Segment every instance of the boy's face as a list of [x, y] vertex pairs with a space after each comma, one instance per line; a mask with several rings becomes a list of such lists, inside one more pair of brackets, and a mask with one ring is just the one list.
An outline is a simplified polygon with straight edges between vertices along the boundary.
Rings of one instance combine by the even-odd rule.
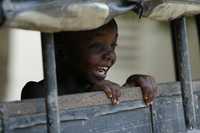
[[108, 71], [113, 64], [115, 63], [116, 59], [115, 46], [116, 48], [117, 35], [118, 37], [117, 31], [111, 28], [107, 28], [99, 32], [89, 33], [91, 39], [85, 40], [81, 40], [79, 45], [80, 59], [78, 64], [79, 64], [78, 68], [83, 76], [91, 83], [95, 83], [105, 79], [106, 76]]

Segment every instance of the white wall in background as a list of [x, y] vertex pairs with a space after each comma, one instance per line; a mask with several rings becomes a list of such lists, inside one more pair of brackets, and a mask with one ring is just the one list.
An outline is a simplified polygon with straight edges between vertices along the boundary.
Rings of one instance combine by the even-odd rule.
[[21, 30], [12, 30], [10, 35], [11, 41], [10, 39], [9, 63], [8, 80], [7, 95], [5, 99], [6, 100], [8, 101], [13, 100], [19, 100], [20, 98], [21, 91], [22, 87], [26, 84], [27, 81], [39, 80], [43, 78], [42, 70], [42, 66], [41, 62], [42, 62], [40, 37], [40, 33], [38, 32], [29, 31]]

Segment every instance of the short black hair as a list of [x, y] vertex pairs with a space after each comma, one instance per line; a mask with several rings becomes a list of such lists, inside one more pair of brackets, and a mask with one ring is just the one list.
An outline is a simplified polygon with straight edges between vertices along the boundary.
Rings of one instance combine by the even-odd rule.
[[90, 34], [95, 34], [95, 33], [103, 31], [108, 28], [110, 28], [114, 30], [116, 32], [118, 31], [118, 27], [116, 22], [113, 18], [112, 20], [105, 24], [95, 29], [84, 31], [66, 31], [54, 33], [54, 40], [56, 45], [64, 45], [63, 47], [65, 47], [65, 45], [69, 45], [71, 45], [66, 43], [73, 43], [79, 41], [81, 39], [88, 39], [87, 35], [90, 36], [92, 35]]

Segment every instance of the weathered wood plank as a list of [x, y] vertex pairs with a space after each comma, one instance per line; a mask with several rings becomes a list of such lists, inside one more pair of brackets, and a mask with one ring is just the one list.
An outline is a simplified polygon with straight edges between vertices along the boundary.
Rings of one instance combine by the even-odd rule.
[[48, 133], [60, 133], [60, 120], [58, 102], [58, 89], [57, 85], [56, 66], [55, 49], [54, 45], [55, 45], [54, 41], [54, 37], [53, 33], [41, 33], [42, 48], [43, 66], [44, 77], [46, 84], [47, 88], [46, 89], [46, 98], [45, 100], [47, 112], [47, 125]]
[[194, 104], [196, 104], [196, 108], [197, 120], [197, 126], [200, 130], [200, 92], [195, 94], [196, 103]]
[[[107, 104], [111, 104], [111, 101], [107, 98], [103, 92], [92, 92], [90, 93], [86, 93], [71, 95], [63, 96], [59, 97], [59, 106], [61, 111], [66, 108], [68, 109], [70, 108], [74, 108], [90, 106]], [[45, 109], [40, 107], [42, 107], [45, 106], [43, 97], [42, 99], [25, 100], [21, 102], [19, 101], [8, 103], [2, 103], [0, 106], [3, 110], [6, 110], [6, 113], [8, 116], [17, 115], [23, 114], [24, 115], [35, 113], [41, 113], [45, 112]], [[122, 90], [122, 94], [121, 101], [140, 100], [142, 99], [142, 97], [140, 89], [136, 88], [135, 89], [131, 88], [127, 89]], [[142, 107], [146, 106], [142, 103], [141, 105], [138, 105], [138, 107]]]
[[186, 129], [185, 124], [184, 114], [181, 97], [179, 96], [180, 97], [174, 96], [170, 96], [172, 97], [164, 97], [156, 99], [154, 106], [153, 105], [154, 109], [153, 113], [154, 117], [155, 133], [185, 133]]
[[[61, 132], [74, 133], [106, 133], [110, 132], [115, 133], [126, 133], [131, 131], [132, 132], [140, 132], [151, 133], [150, 113], [148, 108], [144, 108], [134, 109], [134, 103], [132, 102], [124, 102], [118, 106], [114, 107], [110, 105], [92, 106], [93, 107], [77, 108], [71, 109], [61, 112]], [[26, 132], [33, 133], [43, 133], [46, 131], [45, 122], [46, 124], [45, 114], [41, 114], [39, 115], [35, 115], [15, 117], [11, 117], [7, 120], [6, 124], [9, 125], [6, 130], [5, 132], [14, 133], [28, 133]]]
[[182, 18], [176, 19], [170, 23], [171, 25], [172, 34], [174, 50], [175, 53], [174, 54], [176, 59], [175, 64], [177, 68], [176, 74], [177, 76], [177, 80], [180, 81], [181, 85], [182, 94], [184, 111], [185, 116], [185, 120], [187, 129], [191, 129], [195, 128], [196, 124], [196, 115], [194, 101], [194, 96], [192, 84], [192, 76], [190, 59], [188, 41], [187, 31], [186, 22], [186, 18], [184, 17], [180, 17]]
[[191, 129], [193, 130], [188, 130], [187, 133], [200, 133], [200, 130], [196, 129]]
[[[111, 104], [111, 101], [107, 98], [103, 92], [93, 92], [89, 93], [85, 93], [72, 95], [63, 96], [59, 97], [59, 100], [60, 110], [62, 110], [66, 108], [74, 108], [90, 106], [107, 104]], [[15, 101], [17, 102], [1, 103], [0, 105], [0, 109], [6, 111], [7, 116], [18, 115], [22, 115], [20, 114], [26, 115], [32, 113], [40, 113], [45, 112], [45, 109], [40, 107], [45, 106], [44, 101], [44, 99], [31, 99], [33, 100]], [[166, 97], [172, 96], [176, 96], [181, 94], [180, 87], [180, 83], [178, 82], [172, 82], [170, 83], [163, 83], [159, 85], [159, 93], [160, 91], [159, 97], [163, 97], [168, 96]], [[142, 96], [141, 92], [139, 88], [127, 88], [122, 90], [122, 95], [120, 99], [120, 101], [131, 101], [138, 100], [142, 101]], [[193, 82], [194, 92], [199, 92], [200, 90], [200, 83], [199, 81], [195, 81]], [[144, 103], [140, 105], [138, 105], [139, 108], [145, 106]]]
[[3, 127], [2, 118], [3, 118], [0, 114], [0, 133], [3, 133]]
[[[60, 109], [61, 123], [61, 132], [75, 133], [73, 132], [82, 133], [106, 133], [110, 132], [115, 133], [122, 133], [135, 132], [152, 133], [152, 129], [151, 110], [143, 104], [141, 92], [139, 88], [128, 88], [123, 90], [122, 91], [122, 96], [120, 105], [115, 106], [111, 105], [110, 99], [109, 101], [103, 92], [95, 92], [75, 95], [63, 96], [59, 98]], [[44, 99], [34, 99], [32, 100], [25, 100], [21, 102], [17, 102], [5, 103], [0, 104], [0, 111], [3, 112], [3, 128], [5, 133], [41, 133], [46, 132], [46, 121], [45, 104]], [[180, 89], [180, 85], [178, 82], [159, 84], [160, 94], [157, 98], [153, 107], [153, 112], [155, 121], [154, 126], [155, 124], [156, 133], [181, 133], [184, 129], [184, 122], [183, 111], [181, 102]], [[194, 87], [195, 94], [200, 94], [200, 82], [198, 81], [193, 83]], [[200, 110], [197, 110], [198, 118]], [[200, 103], [200, 99], [198, 99], [198, 103]], [[164, 132], [166, 128], [168, 132]]]
[[200, 82], [195, 82], [195, 84], [193, 84], [193, 88], [195, 93], [194, 92], [195, 96], [194, 94], [195, 103], [196, 115], [197, 124], [197, 128], [199, 129], [198, 131], [194, 131], [194, 133], [199, 132], [200, 132], [200, 96], [200, 91], [196, 91], [199, 90], [200, 86]]
[[[134, 1], [133, 3], [140, 1], [141, 0], [78, 0], [74, 1], [70, 0], [63, 0], [59, 1], [51, 0], [40, 1], [30, 0], [29, 1], [15, 0], [10, 1], [8, 0], [2, 0], [2, 10], [4, 14], [1, 15], [0, 18], [6, 18], [2, 20], [3, 26], [15, 28], [19, 28], [33, 30], [37, 30], [45, 32], [73, 31], [86, 30], [93, 29], [99, 27], [104, 24], [110, 20], [114, 17], [125, 13], [136, 8], [134, 4], [125, 4], [125, 2], [132, 3], [129, 1]], [[174, 19], [182, 15], [194, 15], [200, 13], [200, 4], [199, 0], [144, 0], [144, 6], [145, 4], [144, 12], [144, 16], [154, 19], [159, 20], [169, 20]], [[91, 17], [93, 21], [87, 21], [91, 19]]]
[[171, 20], [176, 18], [182, 15], [192, 15], [199, 14], [200, 12], [200, 1], [198, 0], [146, 0], [144, 4], [145, 5], [144, 16], [154, 19], [159, 20]]

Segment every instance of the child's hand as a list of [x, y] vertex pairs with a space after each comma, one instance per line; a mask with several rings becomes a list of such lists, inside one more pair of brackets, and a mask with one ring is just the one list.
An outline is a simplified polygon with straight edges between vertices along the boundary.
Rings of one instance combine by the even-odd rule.
[[148, 75], [133, 75], [129, 77], [126, 82], [123, 86], [127, 86], [132, 87], [132, 86], [137, 87], [141, 87], [143, 95], [144, 102], [148, 105], [153, 103], [154, 98], [158, 95], [158, 88], [156, 83], [153, 77]]
[[104, 81], [100, 81], [100, 82], [95, 84], [94, 87], [95, 89], [104, 91], [108, 98], [110, 98], [113, 105], [118, 104], [119, 104], [119, 97], [121, 96], [120, 87], [119, 85], [115, 83], [108, 80], [102, 80]]

